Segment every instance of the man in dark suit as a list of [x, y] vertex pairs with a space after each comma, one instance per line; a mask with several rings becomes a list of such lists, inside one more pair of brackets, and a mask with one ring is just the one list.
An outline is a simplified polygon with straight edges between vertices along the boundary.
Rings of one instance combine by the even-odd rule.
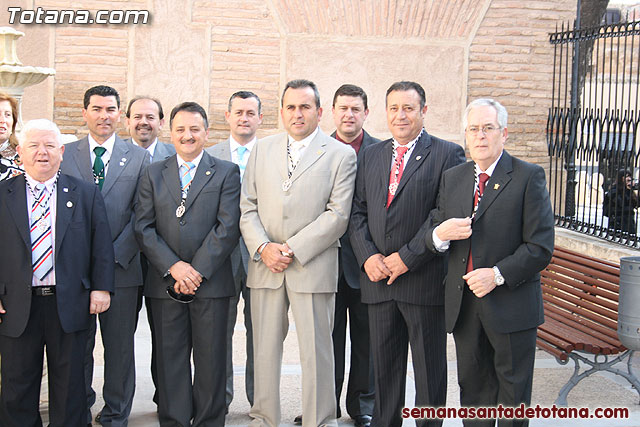
[[[135, 197], [139, 178], [149, 162], [149, 155], [144, 149], [125, 142], [115, 134], [120, 115], [120, 101], [118, 91], [108, 86], [95, 86], [85, 91], [83, 117], [90, 133], [85, 137], [66, 146], [66, 154], [61, 166], [62, 172], [98, 186], [104, 199], [115, 252], [115, 281], [116, 291], [112, 298], [110, 310], [99, 316], [105, 363], [103, 392], [104, 406], [95, 418], [105, 426], [126, 426], [131, 409], [135, 390], [134, 334], [137, 323], [137, 302], [138, 288], [143, 285], [138, 245], [133, 231]], [[93, 375], [93, 352], [95, 341], [96, 324], [95, 319], [89, 332], [85, 369], [87, 399], [89, 423], [91, 419], [90, 410], [96, 399], [95, 391], [91, 387]]]
[[[535, 353], [537, 326], [544, 322], [539, 272], [550, 262], [554, 245], [554, 218], [546, 186], [544, 170], [540, 167], [517, 159], [503, 150], [507, 135], [507, 111], [502, 105], [492, 99], [479, 99], [469, 104], [465, 112], [466, 141], [473, 161], [447, 171], [442, 178], [438, 207], [425, 225], [426, 233], [425, 240], [434, 253], [449, 251], [448, 273], [445, 288], [446, 329], [453, 333], [456, 345], [461, 405], [467, 407], [506, 405], [512, 407], [530, 404]], [[465, 421], [465, 424], [494, 425], [496, 420]], [[528, 425], [528, 420], [509, 420], [503, 425]]]
[[[229, 100], [228, 109], [225, 113], [225, 119], [229, 125], [230, 135], [228, 139], [206, 149], [208, 153], [223, 160], [231, 161], [239, 166], [241, 181], [251, 152], [257, 142], [256, 133], [262, 121], [261, 103], [260, 99], [255, 93], [248, 91], [241, 91], [233, 93]], [[227, 329], [227, 352], [226, 407], [227, 413], [234, 396], [233, 381], [232, 339], [237, 317], [237, 306], [241, 294], [244, 300], [244, 308], [243, 312], [246, 337], [245, 391], [249, 404], [253, 405], [254, 390], [253, 339], [250, 304], [250, 292], [246, 284], [248, 268], [249, 252], [241, 236], [238, 244], [231, 254], [231, 260], [236, 290], [235, 296], [230, 299], [229, 318]]]
[[0, 424], [4, 427], [43, 426], [39, 411], [39, 401], [44, 347], [47, 352], [49, 388], [49, 418], [51, 426], [86, 426], [86, 401], [83, 363], [91, 314], [101, 313], [108, 309], [114, 286], [114, 253], [103, 200], [96, 186], [58, 172], [64, 149], [58, 127], [48, 120], [40, 119], [25, 123], [17, 149], [26, 173], [0, 183], [0, 239], [7, 248], [0, 260], [3, 282], [0, 286], [0, 336], [1, 370], [3, 385], [0, 395]]
[[[443, 172], [451, 167], [464, 162], [464, 153], [461, 147], [428, 134], [422, 127], [427, 108], [424, 89], [417, 83], [404, 81], [395, 83], [387, 90], [386, 99], [387, 122], [393, 138], [365, 149], [359, 164], [352, 212], [349, 229], [352, 246], [360, 267], [364, 270], [361, 275], [362, 299], [368, 306], [375, 377], [375, 407], [372, 425], [388, 427], [401, 426], [401, 409], [404, 405], [408, 344], [411, 344], [416, 386], [416, 406], [443, 406], [445, 402], [447, 375], [442, 281], [444, 277], [444, 261], [427, 250], [423, 235], [419, 233], [431, 209], [435, 206], [440, 178]], [[427, 420], [420, 420], [417, 425], [427, 425]], [[428, 423], [436, 425], [442, 422], [434, 420]]]
[[[229, 255], [238, 242], [240, 180], [238, 167], [232, 163], [211, 157], [203, 148], [208, 135], [208, 122], [204, 108], [193, 102], [186, 102], [174, 107], [170, 117], [171, 138], [178, 155], [150, 165], [141, 179], [136, 210], [136, 236], [150, 264], [144, 292], [152, 307], [158, 369], [159, 422], [161, 426], [223, 426], [225, 416], [226, 328], [228, 319], [229, 299], [235, 292]], [[168, 286], [184, 303], [168, 297]], [[192, 382], [191, 355], [195, 365], [195, 377]]]
[[[145, 96], [136, 96], [129, 101], [126, 112], [126, 124], [131, 138], [126, 140], [145, 149], [149, 152], [152, 163], [161, 161], [175, 154], [175, 149], [172, 144], [168, 144], [160, 141], [157, 136], [164, 123], [164, 114], [162, 105], [158, 99]], [[157, 366], [153, 340], [153, 324], [150, 304], [145, 300], [146, 310], [148, 322], [151, 329], [152, 348], [151, 353], [151, 374], [154, 387], [153, 401], [157, 404]], [[142, 271], [143, 283], [146, 279], [148, 268], [148, 261], [143, 253], [140, 253], [140, 260]], [[141, 286], [138, 291], [137, 312], [141, 310], [142, 305], [143, 287]]]
[[[337, 417], [340, 418], [340, 397], [344, 381], [346, 332], [348, 312], [351, 347], [350, 369], [346, 397], [347, 412], [354, 421], [356, 427], [365, 427], [370, 425], [374, 402], [374, 388], [373, 363], [370, 350], [369, 327], [367, 306], [362, 301], [359, 278], [359, 267], [351, 246], [347, 232], [341, 238], [338, 290], [336, 297], [335, 317], [333, 334], [337, 411]], [[350, 146], [356, 151], [359, 162], [365, 149], [380, 140], [369, 135], [363, 128], [363, 124], [369, 114], [367, 96], [363, 89], [355, 85], [344, 84], [334, 93], [332, 112], [336, 130], [331, 136]]]

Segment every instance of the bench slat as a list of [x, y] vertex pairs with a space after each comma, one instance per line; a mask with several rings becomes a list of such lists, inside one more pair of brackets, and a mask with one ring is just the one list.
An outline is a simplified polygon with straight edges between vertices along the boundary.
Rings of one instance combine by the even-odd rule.
[[600, 325], [591, 324], [588, 320], [573, 315], [556, 307], [547, 306], [548, 310], [545, 310], [545, 318], [551, 318], [591, 335], [602, 341], [606, 342], [612, 346], [619, 349], [622, 345], [618, 339], [616, 333], [607, 328], [604, 328]]
[[562, 266], [550, 264], [541, 274], [540, 276], [549, 278], [579, 287], [582, 289], [589, 289], [589, 291], [615, 302], [618, 303], [619, 285], [606, 282], [598, 278], [591, 277]]
[[[551, 303], [566, 309], [574, 313], [578, 313], [583, 316], [597, 323], [599, 323], [611, 329], [617, 330], [617, 312], [613, 316], [609, 310], [587, 301], [565, 293], [554, 288], [545, 286], [543, 289], [543, 299]], [[612, 316], [616, 320], [611, 320]]]
[[[561, 349], [570, 352], [572, 346], [576, 349], [590, 352], [596, 354], [613, 354], [618, 352], [617, 347], [590, 334], [578, 329], [572, 327], [561, 320], [559, 321], [550, 317], [544, 324], [540, 326], [544, 332], [557, 338], [556, 342]], [[545, 338], [546, 341], [553, 341], [549, 338]], [[569, 343], [569, 346], [563, 343]]]
[[547, 277], [542, 277], [541, 282], [548, 287], [543, 287], [543, 291], [550, 288], [556, 288], [568, 294], [570, 294], [580, 299], [588, 300], [589, 301], [597, 306], [602, 306], [608, 309], [610, 311], [604, 315], [613, 320], [617, 320], [617, 313], [618, 305], [617, 301], [612, 301], [603, 296], [601, 296], [602, 292], [599, 292], [595, 287], [574, 282], [570, 285], [564, 281], [555, 279], [555, 276], [551, 275]]

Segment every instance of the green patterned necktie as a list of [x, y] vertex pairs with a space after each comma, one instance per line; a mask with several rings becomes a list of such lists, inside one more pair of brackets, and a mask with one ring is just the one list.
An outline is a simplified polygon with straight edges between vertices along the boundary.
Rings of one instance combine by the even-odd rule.
[[99, 187], [101, 191], [103, 184], [105, 176], [104, 172], [104, 164], [102, 160], [102, 157], [107, 150], [103, 147], [95, 147], [93, 151], [96, 155], [93, 166], [93, 173], [95, 182]]

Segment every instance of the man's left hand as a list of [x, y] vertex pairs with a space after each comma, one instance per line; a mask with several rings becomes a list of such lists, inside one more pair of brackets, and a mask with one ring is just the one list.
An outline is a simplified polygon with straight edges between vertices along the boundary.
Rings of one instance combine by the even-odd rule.
[[391, 285], [395, 280], [398, 277], [408, 271], [408, 268], [402, 260], [398, 252], [395, 252], [390, 255], [384, 258], [383, 262], [392, 273], [388, 280], [387, 285]]
[[467, 282], [470, 290], [474, 293], [476, 297], [481, 298], [491, 292], [496, 286], [494, 280], [495, 276], [492, 268], [480, 268], [472, 271], [461, 277]]
[[90, 314], [98, 314], [104, 312], [109, 308], [110, 304], [110, 293], [107, 291], [100, 291], [96, 290], [90, 292]]

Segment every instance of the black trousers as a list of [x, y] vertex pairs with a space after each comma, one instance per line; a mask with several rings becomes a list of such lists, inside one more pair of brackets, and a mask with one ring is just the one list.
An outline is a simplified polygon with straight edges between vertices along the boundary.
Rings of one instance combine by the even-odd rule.
[[86, 427], [86, 402], [84, 372], [84, 360], [87, 338], [87, 330], [65, 334], [60, 323], [57, 308], [56, 295], [51, 296], [33, 296], [29, 319], [25, 330], [22, 335], [16, 338], [0, 336], [2, 388], [0, 392], [0, 425], [4, 427], [41, 427], [42, 423], [39, 411], [39, 402], [44, 350], [47, 354], [49, 389], [49, 427]]
[[[511, 407], [519, 406], [523, 402], [527, 407], [531, 401], [532, 385], [537, 328], [509, 333], [499, 333], [485, 327], [480, 299], [465, 287], [460, 315], [453, 332], [455, 340], [461, 405], [465, 407], [494, 407], [500, 404]], [[497, 421], [499, 426], [528, 426], [528, 420], [506, 420], [502, 419]], [[463, 425], [484, 426], [495, 426], [495, 420], [465, 420]]]
[[[374, 362], [376, 400], [372, 426], [383, 427], [400, 427], [402, 423], [401, 411], [405, 404], [405, 395], [408, 349], [410, 343], [412, 353], [416, 390], [415, 407], [439, 407], [445, 405], [447, 382], [446, 341], [444, 310], [443, 306], [426, 306], [394, 301], [388, 301], [376, 304], [369, 304], [370, 333]], [[423, 419], [415, 421], [417, 426], [440, 426], [443, 420]]]
[[366, 304], [362, 303], [360, 289], [351, 288], [347, 283], [343, 275], [341, 275], [338, 282], [338, 291], [336, 297], [334, 327], [332, 335], [334, 347], [336, 399], [338, 407], [338, 417], [340, 417], [339, 403], [344, 381], [345, 371], [345, 354], [347, 317], [349, 322], [351, 349], [350, 368], [346, 396], [346, 404], [347, 412], [352, 419], [359, 415], [372, 415], [374, 403], [374, 383], [373, 360], [370, 348], [368, 308]]

